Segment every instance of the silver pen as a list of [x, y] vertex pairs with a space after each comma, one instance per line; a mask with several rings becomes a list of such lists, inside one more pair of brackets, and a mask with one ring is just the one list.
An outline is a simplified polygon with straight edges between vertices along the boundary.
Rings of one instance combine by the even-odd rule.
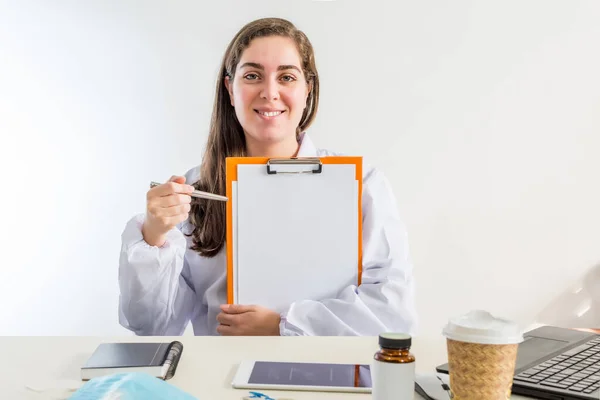
[[[222, 201], [228, 201], [228, 197], [215, 194], [197, 190], [194, 190], [190, 195], [190, 196], [198, 198], [202, 198], [206, 199]], [[161, 185], [161, 183], [153, 182], [151, 182], [150, 185], [151, 188]]]

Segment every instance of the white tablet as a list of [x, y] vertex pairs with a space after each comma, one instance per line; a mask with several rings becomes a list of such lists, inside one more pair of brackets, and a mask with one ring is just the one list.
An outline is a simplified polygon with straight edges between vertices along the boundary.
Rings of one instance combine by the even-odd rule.
[[233, 388], [246, 389], [295, 390], [312, 391], [323, 391], [371, 393], [371, 385], [370, 365], [325, 363], [291, 362], [257, 361], [241, 361], [232, 382]]

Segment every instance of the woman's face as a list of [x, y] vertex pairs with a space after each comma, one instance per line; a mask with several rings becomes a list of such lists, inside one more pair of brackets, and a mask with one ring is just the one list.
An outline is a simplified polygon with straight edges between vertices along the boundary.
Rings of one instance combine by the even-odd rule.
[[247, 139], [255, 142], [267, 144], [295, 138], [296, 132], [306, 105], [310, 89], [302, 71], [302, 63], [295, 43], [292, 39], [276, 36], [267, 37], [254, 39], [242, 54], [233, 79], [225, 78], [225, 83], [229, 92], [232, 106], [234, 106], [237, 118], [244, 130]]

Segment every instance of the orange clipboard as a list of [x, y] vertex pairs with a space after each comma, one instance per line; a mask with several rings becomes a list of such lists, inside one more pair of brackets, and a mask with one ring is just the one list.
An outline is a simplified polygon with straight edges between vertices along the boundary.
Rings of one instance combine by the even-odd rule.
[[363, 158], [358, 156], [326, 156], [322, 157], [286, 158], [246, 157], [226, 157], [226, 195], [228, 199], [226, 210], [226, 218], [227, 222], [226, 233], [227, 279], [227, 302], [232, 305], [235, 301], [234, 297], [234, 249], [235, 243], [233, 222], [234, 214], [234, 207], [237, 207], [236, 194], [233, 186], [238, 187], [238, 171], [240, 167], [249, 166], [261, 166], [261, 173], [266, 180], [271, 175], [277, 175], [320, 174], [327, 170], [327, 166], [339, 166], [346, 165], [354, 168], [354, 178], [358, 188], [356, 202], [357, 207], [355, 216], [357, 231], [357, 257], [352, 259], [357, 260], [357, 281], [353, 283], [360, 286], [362, 271], [362, 180]]

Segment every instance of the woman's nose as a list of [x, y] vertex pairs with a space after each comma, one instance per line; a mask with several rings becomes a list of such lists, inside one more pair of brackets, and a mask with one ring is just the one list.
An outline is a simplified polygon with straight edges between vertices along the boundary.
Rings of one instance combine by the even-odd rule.
[[264, 84], [261, 93], [261, 98], [263, 98], [270, 101], [273, 100], [277, 100], [279, 97], [279, 90], [278, 83], [274, 81], [270, 80], [266, 80]]

